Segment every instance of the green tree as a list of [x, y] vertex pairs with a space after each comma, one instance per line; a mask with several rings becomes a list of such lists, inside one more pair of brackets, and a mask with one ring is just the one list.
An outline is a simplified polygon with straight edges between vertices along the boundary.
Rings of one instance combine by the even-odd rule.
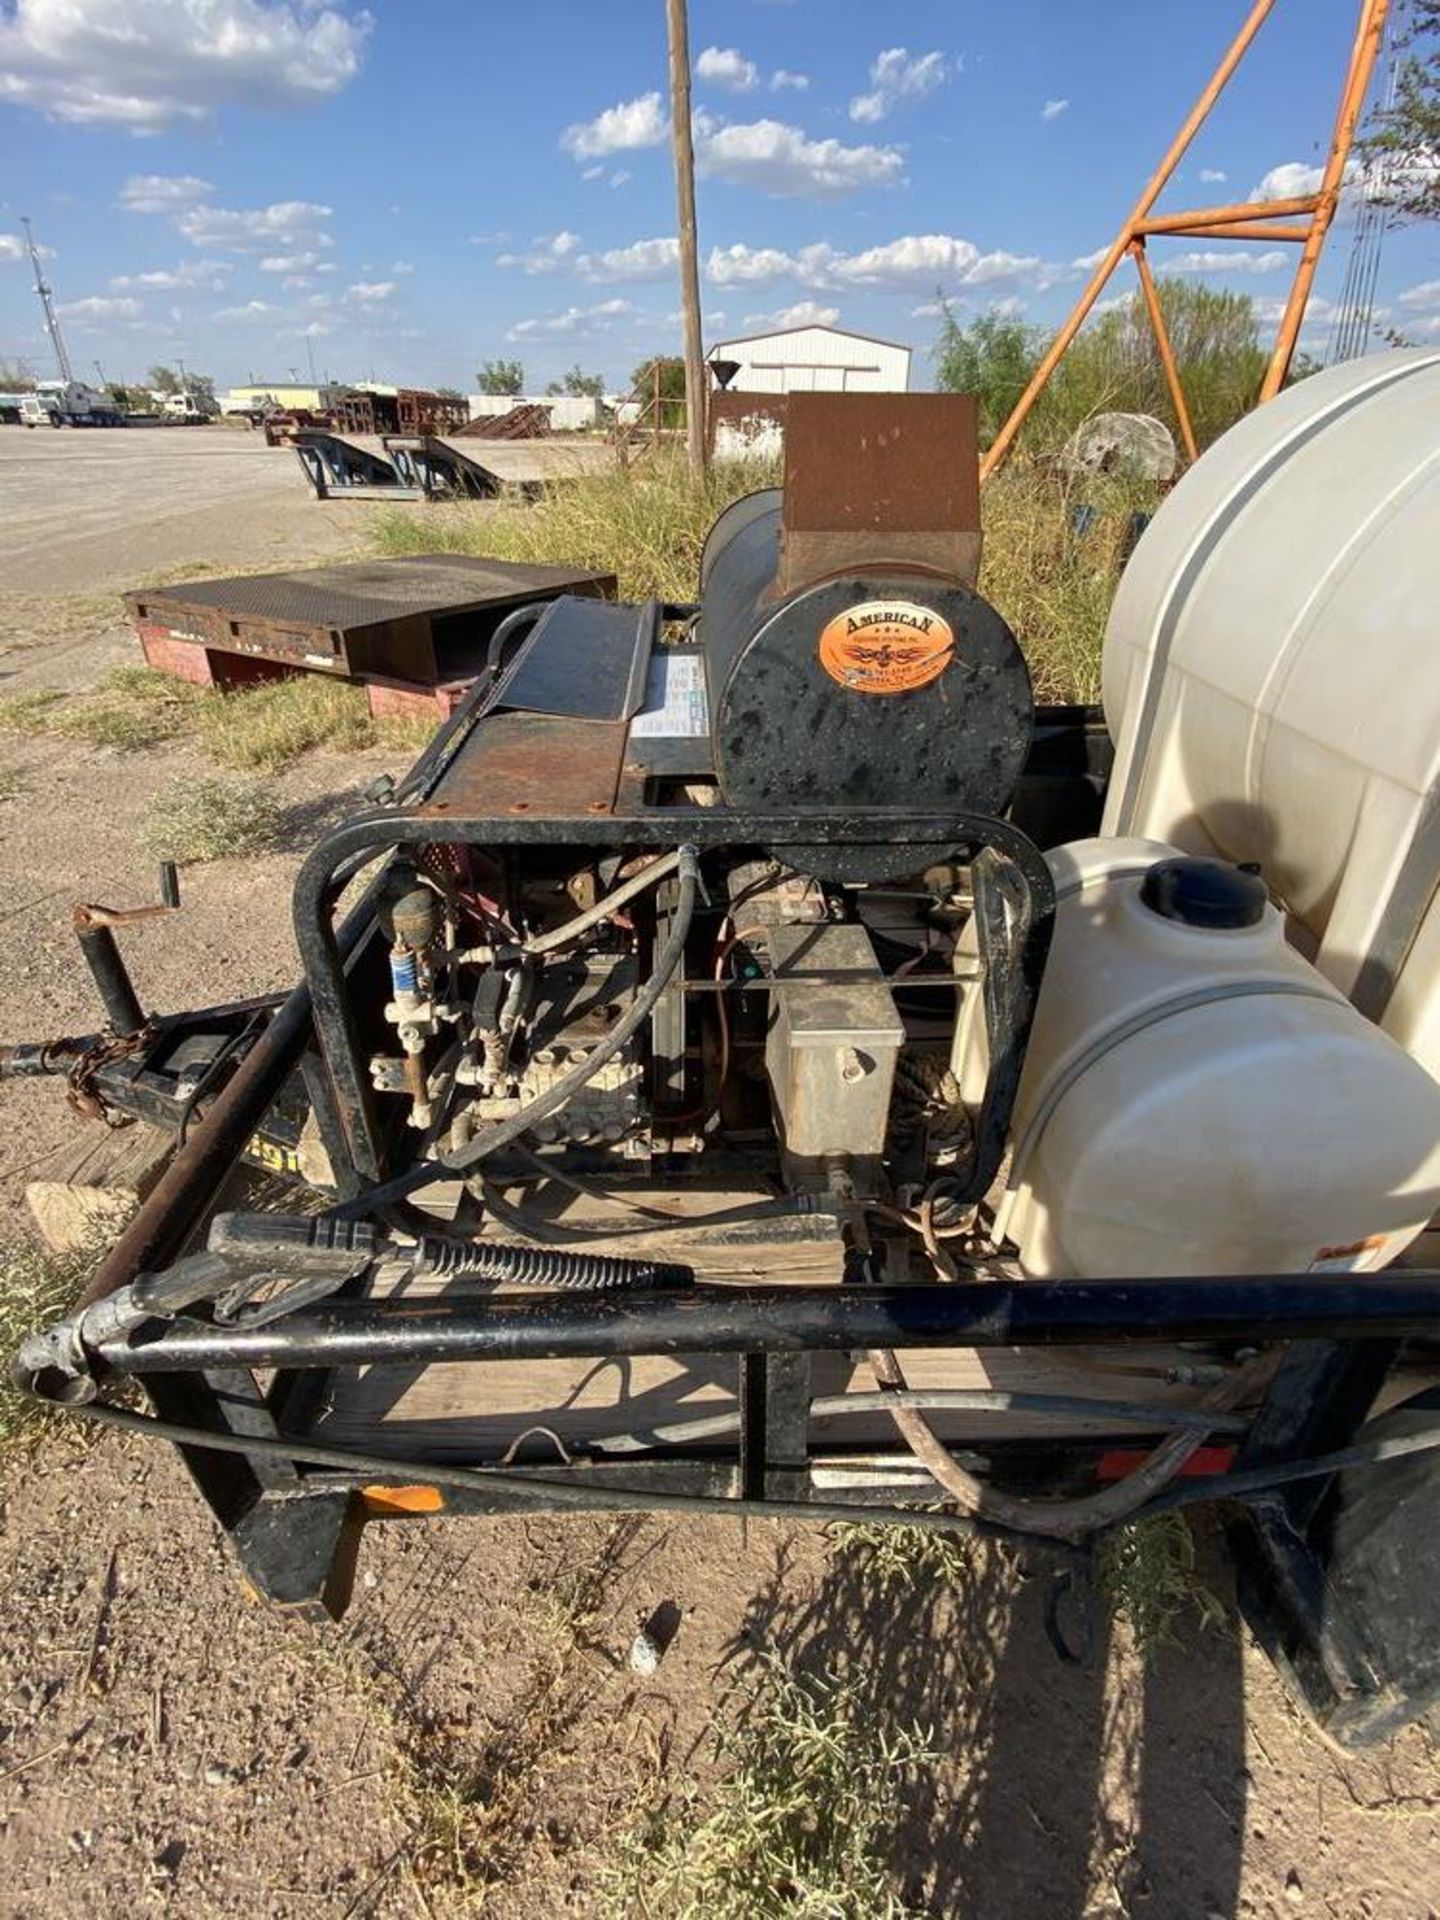
[[219, 408], [216, 397], [214, 380], [211, 376], [187, 373], [184, 379], [184, 390], [203, 410], [212, 415], [218, 414]]
[[147, 377], [147, 385], [151, 391], [165, 398], [184, 392], [189, 395], [208, 413], [219, 413], [213, 377], [186, 371], [182, 379], [175, 369], [160, 363], [150, 368]]
[[[1158, 299], [1198, 443], [1203, 449], [1255, 405], [1267, 362], [1254, 303], [1250, 295], [1214, 288], [1197, 279], [1158, 278]], [[1158, 347], [1143, 298], [1138, 292], [1085, 330], [1066, 355], [1046, 396], [1056, 427], [1069, 430], [1094, 413], [1111, 409], [1153, 414], [1173, 424], [1173, 415]]]
[[1400, 56], [1392, 105], [1378, 110], [1358, 151], [1371, 172], [1372, 188], [1397, 221], [1440, 218], [1440, 0], [1411, 0], [1410, 26], [1399, 48]]
[[483, 395], [518, 396], [524, 392], [524, 366], [519, 360], [494, 360], [483, 363], [476, 376], [478, 392]]
[[942, 391], [972, 393], [978, 397], [982, 445], [989, 446], [1028, 385], [1043, 352], [1043, 336], [1022, 321], [997, 309], [982, 313], [965, 326], [960, 324], [949, 305], [941, 298], [942, 327], [934, 352], [937, 388]]
[[604, 381], [602, 375], [585, 373], [577, 364], [562, 377], [547, 384], [546, 395], [585, 397], [603, 399]]
[[632, 390], [648, 399], [654, 394], [656, 371], [659, 370], [659, 392], [662, 400], [685, 400], [685, 365], [682, 357], [670, 355], [655, 355], [646, 359], [631, 375]]

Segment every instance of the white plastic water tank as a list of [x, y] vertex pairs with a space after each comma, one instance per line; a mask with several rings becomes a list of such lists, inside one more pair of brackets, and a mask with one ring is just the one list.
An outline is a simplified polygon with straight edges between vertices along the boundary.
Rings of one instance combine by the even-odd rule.
[[1396, 1257], [1440, 1206], [1440, 1087], [1286, 943], [1282, 919], [1258, 879], [1152, 842], [1095, 840], [1059, 848], [1049, 856], [1059, 895], [1054, 936], [1013, 1119], [1014, 1153], [1002, 1223], [1027, 1273], [1048, 1278], [1374, 1270]]
[[1309, 377], [1242, 421], [1206, 453], [1165, 502], [1139, 544], [1118, 590], [1105, 643], [1102, 697], [1118, 756], [1102, 829], [1109, 835], [1140, 835], [1235, 861], [1258, 861], [1290, 918], [1290, 933], [1330, 980], [1440, 1078], [1440, 555], [1440, 352], [1388, 352]]

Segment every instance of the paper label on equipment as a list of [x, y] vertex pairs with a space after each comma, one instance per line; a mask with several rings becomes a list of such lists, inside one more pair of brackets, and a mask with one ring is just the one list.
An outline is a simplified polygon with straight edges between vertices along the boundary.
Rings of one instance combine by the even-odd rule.
[[649, 660], [645, 706], [631, 721], [631, 738], [690, 738], [707, 736], [710, 730], [702, 656], [697, 652], [659, 650]]

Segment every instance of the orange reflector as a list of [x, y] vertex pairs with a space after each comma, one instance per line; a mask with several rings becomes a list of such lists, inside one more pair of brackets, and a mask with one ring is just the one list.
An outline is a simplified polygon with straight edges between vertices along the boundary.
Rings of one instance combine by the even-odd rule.
[[445, 1499], [440, 1489], [430, 1485], [377, 1485], [361, 1487], [360, 1496], [368, 1517], [380, 1517], [437, 1513], [444, 1509]]

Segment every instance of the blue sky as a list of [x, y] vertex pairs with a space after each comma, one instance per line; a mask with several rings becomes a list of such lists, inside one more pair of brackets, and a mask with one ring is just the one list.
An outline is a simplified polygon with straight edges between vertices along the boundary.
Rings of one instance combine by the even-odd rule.
[[[77, 369], [127, 379], [176, 356], [220, 383], [316, 368], [339, 377], [467, 385], [484, 358], [519, 357], [532, 389], [577, 362], [618, 386], [645, 354], [677, 345], [674, 191], [665, 122], [666, 48], [660, 0], [156, 0], [0, 0], [0, 356], [52, 371], [17, 233], [21, 213], [35, 222]], [[1059, 320], [1084, 277], [1080, 262], [1110, 238], [1247, 8], [1244, 0], [690, 0], [707, 341], [813, 316], [916, 345], [924, 381], [938, 288], [964, 313], [1006, 302], [1039, 325]], [[1268, 178], [1294, 191], [1324, 155], [1357, 0], [1283, 0], [1162, 203], [1175, 208], [1248, 198]], [[1388, 236], [1378, 296], [1392, 323], [1418, 342], [1440, 337], [1440, 233], [1433, 227]], [[1247, 290], [1274, 316], [1296, 251], [1239, 243], [1200, 248], [1158, 240], [1154, 263]], [[1328, 244], [1308, 343], [1323, 350], [1350, 243], [1342, 225]]]

